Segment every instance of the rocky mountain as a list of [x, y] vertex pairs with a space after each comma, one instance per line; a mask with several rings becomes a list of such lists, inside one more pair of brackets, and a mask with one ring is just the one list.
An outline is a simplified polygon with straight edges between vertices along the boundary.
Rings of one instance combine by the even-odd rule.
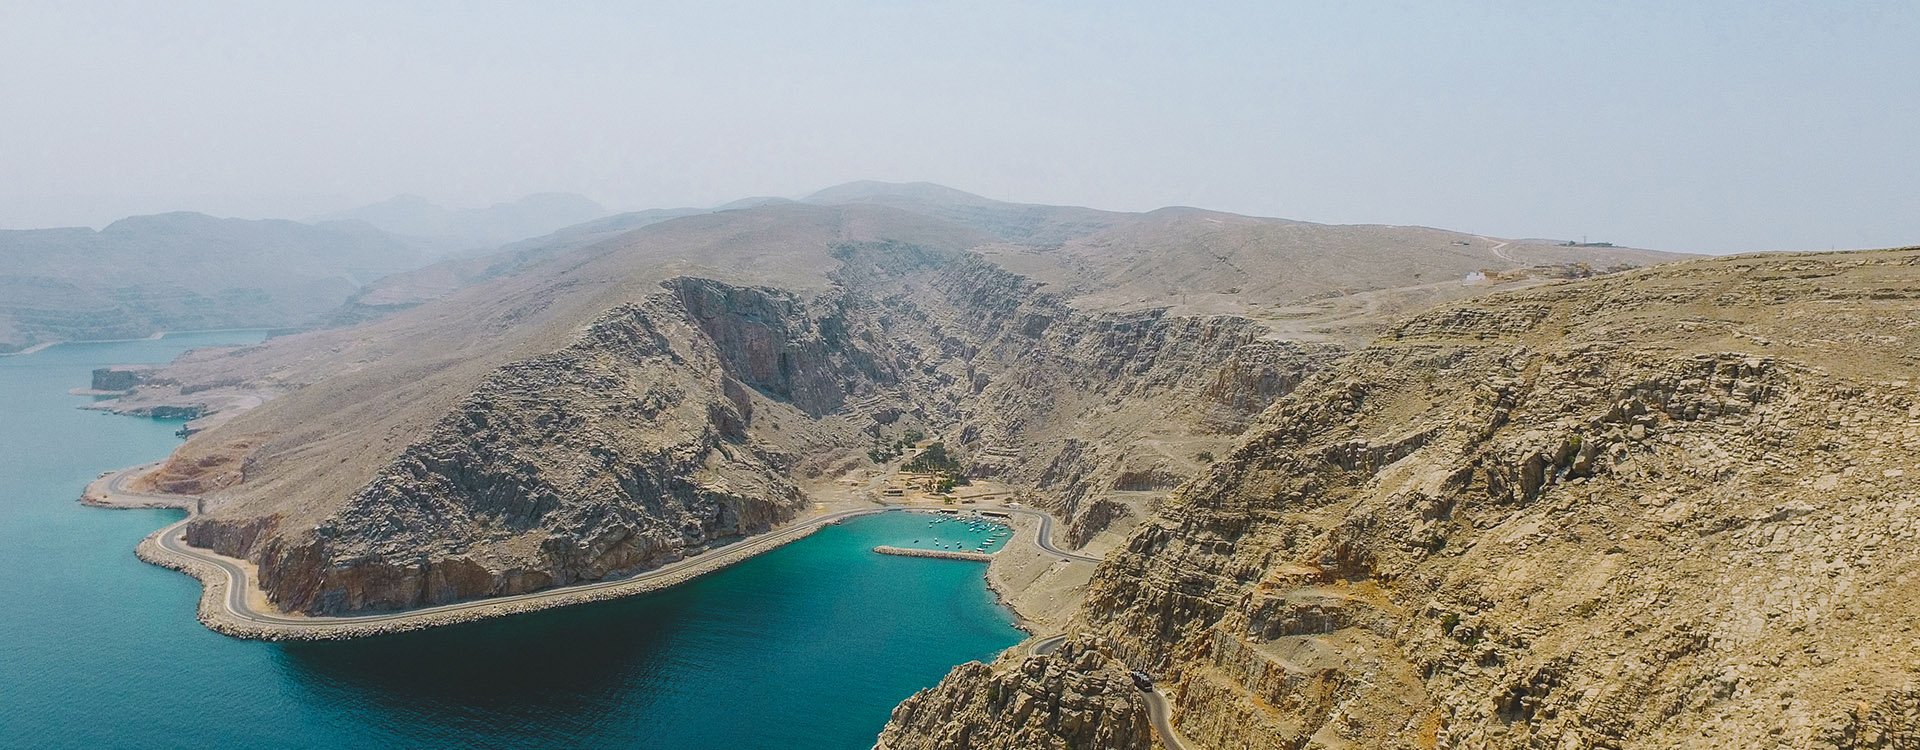
[[[360, 327], [290, 336], [244, 350], [202, 353], [156, 373], [122, 407], [206, 404], [237, 393], [266, 404], [195, 436], [153, 480], [170, 488], [209, 492], [209, 511], [189, 525], [190, 542], [258, 562], [268, 598], [288, 610], [319, 613], [391, 609], [525, 591], [647, 568], [790, 518], [832, 481], [873, 467], [866, 449], [911, 430], [944, 437], [976, 473], [1021, 487], [1065, 519], [1073, 541], [1132, 527], [1166, 489], [1200, 473], [1271, 403], [1335, 362], [1370, 318], [1356, 295], [1456, 298], [1670, 256], [1610, 248], [1555, 253], [1466, 235], [1386, 227], [1331, 227], [1185, 210], [1132, 214], [1010, 204], [864, 186], [841, 204], [823, 198], [681, 217], [528, 261], [527, 266]], [[1217, 276], [1177, 272], [1225, 259], [1249, 282], [1202, 305], [1190, 299]], [[1334, 265], [1347, 289], [1268, 279], [1306, 273], [1332, 279]], [[1276, 322], [1302, 330], [1327, 323], [1311, 340], [1280, 334]], [[1207, 306], [1264, 311], [1259, 315], [1218, 314]]]
[[1110, 694], [1115, 668], [1149, 669], [1175, 705], [1174, 723], [1194, 748], [1891, 748], [1920, 746], [1920, 667], [1912, 639], [1920, 618], [1913, 568], [1920, 562], [1920, 463], [1920, 249], [1847, 253], [1758, 255], [1688, 262], [1452, 302], [1411, 317], [1330, 367], [1317, 369], [1263, 411], [1230, 455], [1171, 494], [1102, 564], [1074, 624], [1078, 649], [964, 666], [896, 711], [880, 742], [885, 748], [1151, 747], [1141, 703]]
[[12, 351], [50, 340], [142, 337], [166, 329], [303, 326], [317, 322], [368, 280], [424, 262], [413, 246], [359, 223], [304, 224], [295, 222], [219, 219], [192, 212], [126, 218], [97, 231], [85, 228], [0, 231], [0, 351]]
[[329, 321], [341, 325], [367, 321], [446, 296], [471, 286], [518, 272], [548, 258], [564, 254], [595, 243], [615, 239], [634, 229], [667, 220], [706, 212], [702, 209], [653, 209], [617, 214], [575, 224], [544, 235], [512, 242], [488, 251], [461, 253], [414, 270], [397, 273], [375, 280], [349, 298]]
[[591, 199], [571, 193], [537, 193], [512, 201], [474, 209], [447, 209], [417, 195], [403, 195], [365, 206], [315, 217], [315, 222], [358, 221], [392, 234], [425, 241], [442, 250], [453, 251], [494, 248], [507, 243], [545, 235], [560, 229], [607, 216], [609, 211]]
[[898, 706], [874, 750], [1074, 750], [1080, 748], [1157, 748], [1143, 694], [1131, 683], [1126, 665], [1096, 643], [1083, 639], [1065, 643], [1057, 652], [1042, 656], [1009, 655], [1000, 670], [974, 661], [957, 669], [936, 689], [924, 691]]

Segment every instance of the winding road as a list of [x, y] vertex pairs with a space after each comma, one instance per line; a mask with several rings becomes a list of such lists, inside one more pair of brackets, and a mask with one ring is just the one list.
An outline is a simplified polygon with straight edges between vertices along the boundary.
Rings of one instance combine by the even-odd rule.
[[[1178, 734], [1171, 721], [1171, 705], [1163, 694], [1156, 688], [1152, 690], [1142, 691], [1148, 708], [1149, 718], [1154, 730], [1168, 750], [1191, 750], [1191, 746]], [[1030, 653], [1041, 656], [1052, 655], [1064, 642], [1068, 637], [1065, 633], [1040, 639], [1030, 647]]]
[[1051, 532], [1054, 519], [1049, 513], [1023, 508], [995, 508], [995, 512], [1006, 512], [1040, 518], [1040, 523], [1036, 543], [1044, 551], [1074, 561], [1099, 563], [1102, 559], [1060, 549], [1054, 546], [1051, 540]]
[[1489, 237], [1476, 235], [1476, 237], [1484, 241], [1496, 243], [1491, 247], [1490, 251], [1495, 255], [1503, 260], [1516, 264], [1525, 265], [1524, 262], [1514, 257], [1506, 248], [1512, 245], [1512, 241], [1504, 240], [1499, 240]]
[[[152, 540], [168, 554], [214, 567], [225, 576], [224, 616], [240, 623], [268, 628], [280, 637], [351, 637], [365, 627], [403, 629], [520, 612], [654, 590], [724, 567], [805, 536], [829, 524], [861, 516], [915, 508], [896, 506], [844, 510], [810, 517], [776, 530], [711, 549], [695, 556], [623, 578], [576, 584], [522, 594], [487, 598], [395, 612], [337, 616], [305, 616], [263, 611], [251, 606], [248, 594], [254, 590], [247, 571], [238, 561], [185, 543], [184, 527], [199, 510], [198, 496], [147, 492], [130, 489], [126, 483], [157, 464], [146, 464], [114, 472], [96, 483], [102, 490], [104, 504], [132, 507], [143, 505], [166, 505], [188, 509], [189, 517], [156, 531]], [[1022, 507], [992, 510], [1041, 519], [1035, 544], [1044, 551], [1069, 560], [1097, 563], [1098, 558], [1061, 550], [1051, 543], [1052, 515]]]
[[[164, 505], [187, 509], [188, 517], [158, 530], [151, 537], [167, 553], [215, 567], [225, 576], [224, 614], [242, 623], [269, 628], [282, 635], [289, 631], [326, 635], [340, 635], [343, 628], [386, 625], [421, 626], [470, 619], [461, 615], [487, 616], [517, 612], [512, 604], [565, 604], [601, 591], [619, 595], [624, 587], [644, 591], [716, 570], [809, 534], [826, 525], [861, 516], [916, 508], [893, 506], [838, 511], [808, 518], [768, 533], [744, 539], [671, 564], [618, 579], [579, 584], [516, 595], [488, 598], [397, 612], [342, 616], [296, 616], [256, 610], [247, 599], [253, 589], [246, 570], [235, 560], [186, 544], [183, 528], [201, 510], [198, 495], [154, 493], [130, 489], [126, 483], [158, 464], [150, 463], [119, 470], [96, 481], [103, 503], [129, 507]], [[994, 508], [998, 512], [1040, 519], [1034, 541], [1041, 550], [1071, 561], [1098, 563], [1099, 558], [1060, 549], [1051, 542], [1052, 515], [1028, 508]], [[1168, 750], [1189, 750], [1171, 725], [1171, 709], [1164, 696], [1155, 689], [1144, 693], [1152, 725]], [[1067, 637], [1064, 633], [1039, 640], [1030, 648], [1033, 654], [1048, 655], [1057, 650]]]
[[164, 550], [217, 566], [227, 577], [226, 605], [230, 615], [245, 622], [279, 628], [307, 628], [327, 630], [343, 625], [374, 625], [431, 621], [441, 615], [481, 612], [511, 604], [533, 602], [630, 587], [638, 588], [664, 579], [672, 580], [689, 571], [710, 572], [812, 532], [823, 526], [850, 518], [884, 512], [886, 509], [862, 509], [823, 514], [769, 533], [745, 539], [683, 560], [622, 578], [579, 584], [516, 595], [493, 597], [391, 613], [342, 616], [290, 616], [261, 612], [251, 607], [246, 596], [251, 587], [247, 572], [231, 559], [185, 544], [183, 529], [190, 517], [160, 530], [158, 542]]
[[1171, 723], [1171, 707], [1163, 694], [1157, 689], [1143, 692], [1147, 704], [1150, 720], [1156, 733], [1168, 750], [1188, 750], [1192, 748], [1179, 735]]

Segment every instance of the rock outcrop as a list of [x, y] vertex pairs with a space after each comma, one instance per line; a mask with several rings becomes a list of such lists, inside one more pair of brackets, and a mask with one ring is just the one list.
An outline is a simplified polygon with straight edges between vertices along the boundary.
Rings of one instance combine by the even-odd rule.
[[95, 392], [109, 393], [129, 392], [142, 383], [151, 368], [142, 366], [116, 366], [93, 369], [89, 388]]
[[[1185, 486], [1101, 565], [1078, 621], [1123, 663], [1160, 674], [1183, 734], [1205, 748], [1622, 748], [1633, 747], [1884, 748], [1913, 746], [1920, 729], [1914, 698], [1920, 675], [1912, 634], [1920, 625], [1920, 496], [1912, 485], [1920, 447], [1920, 250], [1737, 257], [1668, 266], [1449, 305], [1415, 317], [1280, 399], [1209, 473]], [[939, 726], [924, 720], [979, 703], [979, 688], [1017, 674], [1007, 665], [961, 668], [888, 726], [888, 738]], [[995, 748], [1025, 725], [981, 722], [968, 741]]]
[[[873, 438], [909, 429], [962, 435], [964, 445], [1026, 442], [1026, 452], [989, 472], [1046, 491], [1085, 534], [1119, 517], [1088, 498], [1116, 484], [1128, 435], [1162, 437], [1175, 428], [1217, 433], [1238, 424], [1282, 389], [1221, 404], [1207, 389], [1253, 358], [1307, 371], [1336, 350], [1298, 348], [1258, 340], [1259, 328], [1240, 318], [1081, 313], [981, 259], [893, 242], [838, 247], [844, 265], [828, 291], [808, 296], [693, 277], [671, 278], [656, 295], [609, 312], [562, 352], [501, 367], [443, 417], [426, 437], [409, 445], [341, 508], [309, 529], [286, 528], [275, 516], [215, 512], [188, 525], [188, 542], [260, 563], [262, 586], [280, 607], [317, 614], [404, 609], [596, 580], [662, 565], [709, 546], [759, 532], [792, 518], [804, 503], [797, 481], [858, 458]], [[161, 475], [183, 473], [177, 458]], [[1079, 436], [1048, 441], [1035, 434]]]
[[[873, 470], [875, 449], [914, 433], [941, 438], [967, 473], [1001, 480], [1063, 517], [1070, 545], [1137, 523], [1175, 486], [1207, 470], [1261, 411], [1347, 351], [1331, 333], [1312, 343], [1276, 336], [1274, 323], [1324, 317], [1331, 332], [1370, 328], [1369, 317], [1315, 306], [1332, 291], [1411, 285], [1444, 297], [1482, 293], [1482, 285], [1431, 284], [1486, 266], [1518, 268], [1512, 252], [1456, 251], [1459, 235], [1436, 230], [1312, 225], [1188, 210], [1132, 214], [1009, 204], [921, 189], [902, 201], [863, 187], [853, 205], [776, 204], [675, 218], [549, 255], [350, 331], [319, 331], [182, 360], [109, 408], [137, 409], [177, 403], [216, 412], [157, 475], [173, 486], [213, 489], [187, 534], [192, 543], [255, 561], [270, 599], [297, 612], [338, 613], [405, 608], [533, 590], [640, 570], [791, 518], [807, 501], [803, 490]], [[1257, 300], [1209, 288], [1226, 277], [1285, 275], [1287, 283], [1261, 283]], [[1285, 303], [1301, 306], [1258, 320], [1238, 312]]]
[[957, 668], [940, 686], [922, 691], [898, 706], [874, 750], [1151, 750], [1162, 747], [1153, 736], [1143, 695], [1131, 684], [1125, 667], [1101, 646], [1086, 640], [1069, 640], [1051, 655], [1008, 656], [992, 667], [975, 661]]

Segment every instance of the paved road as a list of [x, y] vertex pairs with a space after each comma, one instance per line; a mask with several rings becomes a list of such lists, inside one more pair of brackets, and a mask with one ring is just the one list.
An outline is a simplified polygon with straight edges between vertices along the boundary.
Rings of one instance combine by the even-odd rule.
[[1171, 723], [1171, 706], [1161, 692], [1156, 689], [1144, 693], [1148, 708], [1150, 720], [1156, 733], [1168, 750], [1189, 750], [1190, 746], [1179, 735]]
[[[233, 560], [184, 543], [184, 527], [194, 515], [163, 528], [158, 534], [158, 544], [169, 552], [213, 565], [225, 573], [228, 579], [226, 607], [232, 616], [244, 622], [281, 628], [324, 630], [344, 625], [376, 625], [427, 619], [444, 614], [484, 609], [505, 604], [532, 601], [655, 582], [700, 568], [719, 567], [812, 532], [834, 522], [895, 509], [891, 508], [869, 508], [834, 512], [809, 518], [772, 532], [751, 537], [684, 560], [622, 578], [560, 587], [523, 594], [488, 598], [390, 613], [340, 616], [288, 616], [256, 610], [247, 601], [250, 588], [247, 571]], [[119, 471], [105, 483], [109, 495], [152, 501], [197, 504], [196, 496], [148, 493], [127, 488], [125, 483], [156, 464], [148, 464]], [[1050, 543], [1051, 516], [1043, 512], [1021, 508], [1005, 508], [1007, 512], [1041, 518], [1038, 546], [1047, 551], [1075, 561], [1098, 562], [1097, 558], [1059, 550]]]
[[199, 496], [170, 494], [160, 494], [131, 490], [125, 486], [127, 482], [136, 477], [160, 466], [164, 462], [151, 462], [114, 472], [106, 481], [104, 491], [109, 497], [117, 496], [139, 500], [172, 507], [198, 507]]
[[1045, 551], [1074, 561], [1099, 563], [1102, 559], [1056, 548], [1051, 541], [1051, 533], [1054, 517], [1045, 512], [1024, 508], [991, 508], [983, 509], [1024, 515], [1040, 518], [1040, 525], [1037, 541], [1038, 546]]
[[1034, 644], [1031, 651], [1034, 655], [1039, 655], [1043, 656], [1053, 654], [1068, 637], [1064, 634], [1044, 638]]
[[[1154, 730], [1168, 750], [1189, 750], [1190, 746], [1177, 732], [1171, 722], [1171, 706], [1164, 695], [1156, 689], [1144, 692], [1150, 720]], [[1066, 641], [1067, 635], [1063, 634], [1044, 638], [1034, 643], [1031, 649], [1031, 654], [1045, 656], [1053, 653]]]
[[809, 533], [833, 522], [885, 511], [881, 509], [859, 509], [832, 513], [814, 517], [781, 529], [710, 550], [700, 555], [623, 578], [578, 584], [516, 595], [493, 597], [392, 613], [343, 616], [291, 617], [257, 611], [246, 600], [250, 588], [246, 571], [229, 559], [186, 544], [183, 532], [187, 519], [166, 527], [160, 532], [159, 543], [166, 550], [212, 564], [224, 571], [228, 578], [226, 605], [232, 615], [247, 622], [278, 627], [326, 629], [341, 625], [370, 625], [430, 618], [436, 615], [482, 609], [508, 604], [641, 584], [675, 576], [694, 568], [709, 566], [737, 558]]

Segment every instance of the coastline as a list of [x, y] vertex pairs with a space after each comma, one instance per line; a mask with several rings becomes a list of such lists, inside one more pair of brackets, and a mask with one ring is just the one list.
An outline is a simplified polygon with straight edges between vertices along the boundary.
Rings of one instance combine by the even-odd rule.
[[59, 339], [44, 341], [14, 352], [0, 352], [0, 357], [28, 355], [36, 353], [57, 345], [68, 344], [122, 343], [163, 339], [167, 336], [177, 334], [218, 333], [252, 331], [264, 331], [268, 332], [297, 329], [278, 328], [240, 327], [236, 328], [166, 330], [155, 331], [152, 335], [130, 338], [69, 340]]
[[893, 510], [885, 507], [845, 510], [800, 518], [778, 528], [705, 551], [679, 561], [621, 578], [580, 584], [507, 597], [477, 599], [405, 611], [346, 616], [307, 616], [276, 611], [267, 614], [252, 610], [253, 602], [266, 603], [249, 574], [251, 563], [184, 545], [183, 528], [197, 513], [197, 496], [125, 490], [123, 483], [162, 463], [152, 462], [105, 473], [91, 482], [81, 497], [82, 504], [104, 508], [171, 508], [185, 510], [189, 516], [150, 533], [135, 547], [135, 555], [147, 563], [185, 573], [203, 583], [196, 619], [211, 630], [236, 638], [273, 641], [342, 640], [402, 632], [625, 597], [660, 590], [730, 566], [798, 540], [838, 521]]
[[[505, 598], [482, 599], [401, 612], [345, 617], [305, 617], [283, 614], [274, 616], [278, 622], [264, 622], [240, 616], [230, 605], [239, 598], [257, 591], [243, 575], [237, 578], [234, 569], [169, 547], [163, 541], [170, 535], [179, 535], [186, 519], [159, 529], [142, 540], [134, 552], [144, 562], [188, 574], [203, 583], [196, 618], [210, 630], [235, 638], [271, 641], [312, 641], [345, 640], [405, 632], [627, 597], [665, 589], [723, 569], [811, 535], [814, 531], [851, 516], [840, 516], [828, 521], [803, 521], [782, 531], [756, 536], [665, 567], [652, 569], [626, 578], [534, 592], [525, 599]], [[855, 515], [886, 512], [887, 508], [859, 511]], [[245, 563], [228, 558], [230, 565]]]
[[20, 356], [33, 354], [62, 343], [69, 343], [63, 340], [51, 340], [38, 343], [26, 348], [17, 351], [11, 352], [0, 353], [0, 356]]
[[110, 509], [175, 509], [191, 511], [195, 496], [131, 492], [116, 488], [115, 483], [160, 467], [165, 463], [164, 459], [117, 470], [104, 472], [86, 485], [79, 500], [81, 504], [91, 507]]
[[[747, 537], [667, 565], [618, 579], [578, 584], [519, 595], [478, 599], [398, 612], [323, 617], [254, 610], [266, 600], [252, 581], [251, 563], [184, 545], [183, 528], [197, 513], [197, 496], [138, 491], [125, 488], [125, 483], [164, 462], [151, 462], [104, 473], [89, 484], [79, 500], [86, 505], [104, 508], [171, 508], [187, 511], [187, 517], [152, 532], [136, 546], [135, 553], [144, 562], [188, 574], [203, 583], [196, 619], [211, 630], [236, 638], [275, 641], [342, 640], [409, 631], [613, 599], [661, 590], [733, 565], [811, 535], [825, 526], [861, 516], [896, 511], [935, 513], [937, 509], [886, 505], [820, 513], [797, 519], [765, 533]], [[1013, 616], [1017, 628], [1033, 634], [1037, 626], [989, 576], [988, 587]], [[1041, 516], [1043, 512], [1027, 509], [1007, 509], [1021, 516]], [[1045, 553], [1035, 539], [1036, 552]], [[986, 558], [990, 566], [998, 554]]]

